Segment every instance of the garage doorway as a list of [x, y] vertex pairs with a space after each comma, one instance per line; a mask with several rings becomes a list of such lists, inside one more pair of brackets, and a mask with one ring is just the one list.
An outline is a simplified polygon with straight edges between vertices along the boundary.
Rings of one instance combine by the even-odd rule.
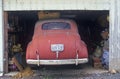
[[[11, 60], [11, 51], [13, 44], [18, 43], [20, 43], [22, 46], [24, 52], [26, 52], [26, 48], [28, 43], [31, 41], [34, 30], [34, 26], [36, 22], [41, 18], [38, 17], [38, 13], [41, 12], [45, 12], [43, 13], [47, 14], [55, 12], [60, 13], [58, 14], [60, 15], [55, 18], [70, 19], [75, 20], [78, 25], [79, 34], [81, 35], [81, 38], [87, 45], [89, 53], [89, 64], [94, 65], [93, 63], [93, 59], [90, 57], [94, 55], [94, 53], [95, 49], [99, 46], [100, 48], [102, 39], [101, 34], [101, 33], [105, 28], [109, 29], [109, 23], [107, 21], [106, 17], [109, 16], [109, 11], [105, 10], [106, 11], [92, 10], [66, 10], [58, 11], [60, 10], [57, 10], [53, 11], [18, 11], [8, 12], [8, 22], [9, 26], [8, 35], [8, 58], [10, 62]], [[11, 71], [10, 68], [9, 71]]]

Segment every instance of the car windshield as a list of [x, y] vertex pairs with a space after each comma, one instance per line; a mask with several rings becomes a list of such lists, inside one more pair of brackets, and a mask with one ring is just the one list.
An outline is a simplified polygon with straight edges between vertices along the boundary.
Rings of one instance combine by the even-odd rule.
[[42, 25], [42, 29], [45, 30], [55, 30], [53, 29], [58, 30], [70, 29], [71, 28], [69, 23], [63, 22], [47, 22], [49, 23], [45, 23]]

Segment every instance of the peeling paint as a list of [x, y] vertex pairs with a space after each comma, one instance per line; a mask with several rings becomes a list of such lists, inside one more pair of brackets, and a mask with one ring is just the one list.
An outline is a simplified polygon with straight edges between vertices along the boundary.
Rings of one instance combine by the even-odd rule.
[[4, 71], [3, 60], [4, 59], [3, 56], [4, 58], [3, 52], [4, 54], [3, 49], [4, 51], [3, 40], [4, 39], [3, 32], [3, 11], [2, 0], [0, 0], [0, 29], [1, 27], [0, 32], [0, 57], [1, 55], [0, 60], [0, 76], [2, 76]]
[[64, 0], [3, 0], [4, 2], [5, 7], [4, 8], [5, 11], [9, 11], [24, 10], [81, 10], [79, 9], [84, 10], [109, 10], [110, 8], [109, 9], [110, 5], [109, 6], [110, 1], [108, 0], [91, 0], [93, 1], [89, 0], [68, 0], [70, 1]]
[[110, 26], [110, 50], [109, 55], [110, 53], [109, 57], [110, 55], [109, 60], [110, 62], [109, 67], [111, 69], [113, 69], [120, 70], [120, 52], [119, 54], [120, 48], [120, 39], [119, 41], [120, 37], [120, 16], [119, 18], [120, 14], [120, 9], [119, 11], [120, 4], [119, 6], [120, 0], [111, 0], [111, 4], [110, 15], [110, 20], [111, 18], [110, 23], [111, 21]]

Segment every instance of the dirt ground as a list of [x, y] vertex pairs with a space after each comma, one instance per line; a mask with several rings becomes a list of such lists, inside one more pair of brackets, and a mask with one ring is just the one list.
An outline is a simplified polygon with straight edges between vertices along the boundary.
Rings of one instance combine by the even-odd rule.
[[[77, 65], [79, 66], [71, 65], [66, 65], [64, 66], [45, 66], [39, 67], [35, 66], [31, 66], [34, 72], [34, 75], [28, 77], [20, 78], [21, 79], [120, 79], [120, 73], [112, 74], [107, 72], [109, 71], [102, 68], [93, 68], [92, 66], [88, 65]], [[13, 77], [10, 77], [16, 74], [18, 72], [11, 72], [6, 74], [2, 77], [0, 77], [0, 79], [13, 79]]]

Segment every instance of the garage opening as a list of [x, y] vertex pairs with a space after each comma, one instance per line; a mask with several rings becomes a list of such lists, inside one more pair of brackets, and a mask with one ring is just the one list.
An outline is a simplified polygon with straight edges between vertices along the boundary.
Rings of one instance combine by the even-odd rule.
[[[8, 55], [9, 61], [11, 61], [12, 55], [12, 51], [13, 45], [17, 44], [18, 42], [21, 46], [24, 54], [24, 58], [25, 58], [25, 54], [27, 45], [32, 39], [32, 37], [34, 30], [35, 23], [39, 20], [45, 19], [48, 18], [54, 18], [71, 19], [77, 22], [79, 33], [80, 35], [82, 40], [86, 43], [88, 49], [89, 55], [89, 63], [87, 64], [90, 64], [95, 67], [95, 66], [100, 68], [101, 64], [100, 62], [99, 64], [100, 58], [102, 55], [102, 46], [103, 38], [101, 37], [101, 33], [104, 31], [108, 30], [109, 32], [109, 22], [107, 20], [107, 16], [109, 16], [109, 11], [99, 11], [93, 10], [95, 11], [89, 10], [68, 10], [62, 11], [56, 10], [58, 11], [24, 11], [8, 12], [8, 21], [9, 25], [8, 34]], [[11, 63], [9, 63], [9, 71], [13, 71], [11, 70], [13, 69]], [[39, 14], [39, 12], [40, 12], [44, 13], [45, 17], [41, 17]], [[50, 14], [53, 13], [54, 15]], [[95, 62], [97, 63], [94, 63]]]

